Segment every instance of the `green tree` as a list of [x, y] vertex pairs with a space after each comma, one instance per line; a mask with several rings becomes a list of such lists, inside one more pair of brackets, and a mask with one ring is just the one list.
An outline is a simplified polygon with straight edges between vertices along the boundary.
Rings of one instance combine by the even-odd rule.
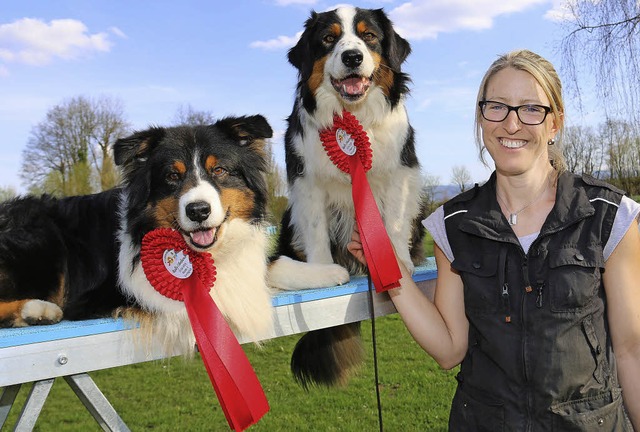
[[9, 199], [11, 199], [17, 196], [17, 193], [14, 187], [10, 186], [8, 187], [0, 187], [0, 202], [3, 202]]
[[276, 162], [271, 143], [269, 142], [266, 149], [270, 162], [269, 164], [270, 168], [267, 174], [268, 200], [268, 213], [267, 218], [271, 224], [278, 226], [288, 205], [287, 190], [286, 182], [283, 168]]

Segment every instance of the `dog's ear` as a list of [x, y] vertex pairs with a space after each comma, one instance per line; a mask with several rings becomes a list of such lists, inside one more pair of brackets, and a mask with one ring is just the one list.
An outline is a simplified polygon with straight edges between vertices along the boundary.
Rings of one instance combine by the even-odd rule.
[[409, 42], [398, 34], [396, 32], [391, 21], [383, 10], [384, 9], [373, 10], [376, 15], [376, 20], [381, 26], [384, 33], [384, 37], [382, 43], [383, 49], [390, 64], [388, 65], [396, 72], [400, 72], [402, 63], [406, 60], [411, 51], [411, 48]]
[[255, 115], [251, 116], [231, 117], [224, 118], [216, 122], [213, 126], [216, 127], [232, 139], [236, 141], [242, 146], [249, 145], [257, 141], [262, 141], [273, 136], [273, 131], [266, 118], [261, 115]]
[[313, 59], [309, 58], [309, 46], [311, 45], [310, 36], [312, 33], [311, 29], [315, 26], [318, 19], [318, 15], [315, 11], [311, 11], [311, 15], [305, 23], [304, 30], [297, 43], [297, 44], [288, 51], [288, 61], [299, 70], [302, 76], [305, 76], [311, 72]]
[[156, 127], [152, 127], [144, 131], [139, 131], [128, 137], [117, 140], [113, 147], [115, 164], [119, 166], [127, 166], [136, 161], [144, 161], [147, 159], [149, 152], [154, 145], [163, 138], [166, 132], [164, 128]]

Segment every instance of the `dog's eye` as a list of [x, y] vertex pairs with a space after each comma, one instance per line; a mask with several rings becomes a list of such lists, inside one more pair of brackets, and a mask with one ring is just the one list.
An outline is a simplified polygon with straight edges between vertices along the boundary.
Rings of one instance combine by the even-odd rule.
[[374, 42], [377, 38], [377, 36], [373, 33], [369, 32], [362, 34], [362, 39], [366, 42]]
[[212, 174], [216, 177], [220, 177], [225, 175], [226, 173], [227, 175], [227, 170], [224, 168], [219, 166], [215, 166], [211, 171]]
[[336, 39], [334, 35], [330, 34], [323, 36], [323, 42], [327, 44], [332, 44], [335, 40]]
[[176, 172], [169, 172], [166, 177], [167, 181], [172, 182], [176, 182], [180, 181], [181, 177], [180, 173]]

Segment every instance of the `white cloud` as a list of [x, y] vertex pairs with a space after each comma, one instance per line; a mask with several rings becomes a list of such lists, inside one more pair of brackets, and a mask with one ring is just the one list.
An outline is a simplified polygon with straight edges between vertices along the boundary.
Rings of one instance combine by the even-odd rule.
[[483, 30], [491, 28], [497, 16], [520, 12], [534, 6], [552, 2], [549, 0], [512, 0], [508, 1], [482, 0], [417, 0], [403, 4], [388, 12], [399, 34], [406, 38], [416, 40], [436, 38], [440, 33], [453, 32], [464, 30]]
[[119, 37], [123, 39], [127, 39], [128, 38], [126, 34], [120, 29], [117, 27], [111, 27], [109, 30], [114, 34]]
[[571, 21], [575, 19], [575, 15], [572, 9], [576, 2], [576, 0], [553, 0], [553, 4], [552, 9], [548, 10], [544, 17], [549, 20], [554, 22]]
[[279, 36], [273, 39], [268, 40], [264, 41], [255, 41], [250, 44], [250, 48], [255, 48], [267, 50], [273, 50], [286, 49], [294, 46], [300, 38], [302, 31], [299, 31], [294, 37], [288, 36]]
[[56, 58], [67, 60], [84, 57], [96, 52], [108, 52], [112, 45], [106, 33], [100, 33], [90, 34], [85, 24], [73, 19], [63, 19], [53, 20], [48, 23], [38, 19], [24, 18], [8, 24], [0, 24], [0, 60], [9, 63], [19, 63], [38, 66], [49, 64]]

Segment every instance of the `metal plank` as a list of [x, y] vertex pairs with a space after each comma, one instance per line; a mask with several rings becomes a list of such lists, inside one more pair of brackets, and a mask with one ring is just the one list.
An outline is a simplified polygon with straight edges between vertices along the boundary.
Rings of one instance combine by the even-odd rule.
[[83, 373], [70, 376], [65, 376], [64, 378], [71, 388], [104, 431], [115, 432], [129, 432], [130, 430], [88, 374]]
[[52, 387], [54, 382], [54, 378], [34, 382], [30, 392], [15, 425], [14, 432], [28, 432], [32, 431]]
[[21, 384], [18, 384], [6, 387], [5, 387], [0, 394], [0, 428], [1, 430], [6, 421], [8, 417], [10, 411], [15, 401], [17, 395], [21, 387]]

